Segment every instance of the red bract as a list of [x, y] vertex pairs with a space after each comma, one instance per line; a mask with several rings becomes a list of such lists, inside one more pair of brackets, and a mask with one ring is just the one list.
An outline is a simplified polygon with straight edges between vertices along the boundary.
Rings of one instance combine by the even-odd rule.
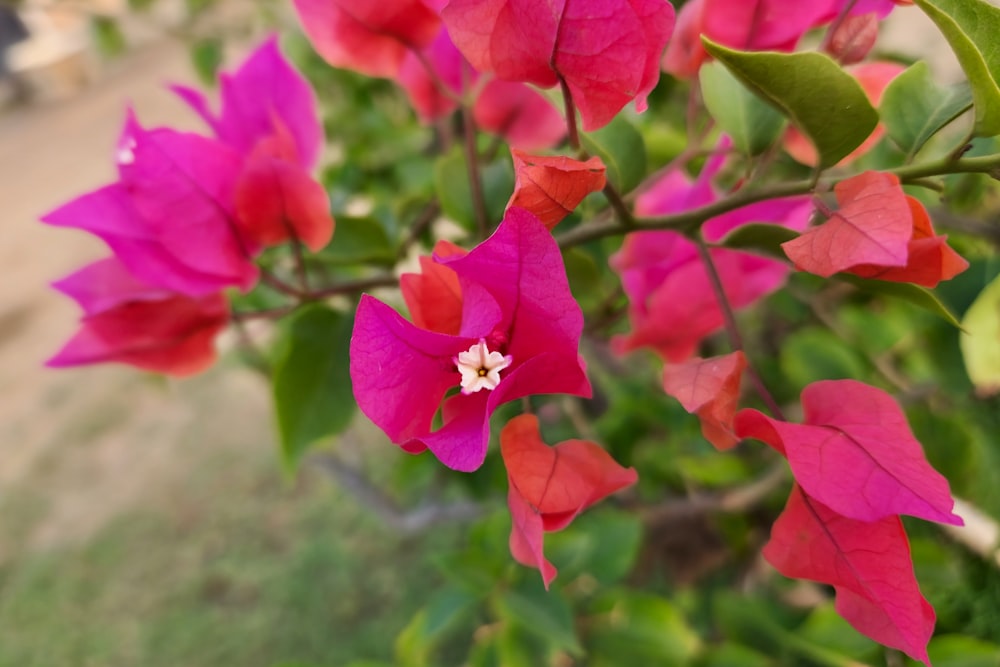
[[423, 48], [433, 41], [438, 32], [440, 20], [436, 12], [420, 0], [294, 0], [294, 4], [305, 32], [320, 55], [333, 66], [351, 69], [371, 76], [388, 77], [396, 76], [408, 50]]
[[198, 297], [188, 297], [148, 285], [136, 280], [118, 260], [109, 258], [94, 263], [54, 284], [55, 288], [77, 301], [84, 312], [79, 330], [47, 364], [51, 367], [64, 367], [106, 362], [121, 362], [146, 370], [178, 376], [188, 376], [203, 370], [215, 361], [214, 338], [228, 323], [228, 307], [221, 293]]
[[[465, 89], [474, 83], [479, 76], [462, 56], [452, 42], [446, 30], [442, 27], [437, 36], [430, 44], [418, 51], [408, 51], [402, 61], [398, 75], [398, 81], [405, 91], [421, 119], [426, 122], [448, 114], [458, 107], [455, 96], [461, 96]], [[445, 86], [448, 92], [441, 89]]]
[[771, 540], [763, 549], [763, 555], [780, 572], [788, 577], [808, 579], [833, 586], [836, 591], [836, 609], [858, 631], [887, 646], [901, 650], [914, 659], [931, 665], [925, 648], [933, 632], [935, 617], [934, 610], [921, 594], [913, 572], [908, 541], [899, 517], [887, 516], [872, 522], [860, 521], [842, 516], [795, 487], [783, 512], [772, 527]]
[[605, 184], [605, 167], [600, 158], [595, 156], [584, 162], [561, 156], [536, 156], [514, 149], [512, 153], [516, 178], [514, 191], [507, 206], [523, 208], [534, 214], [550, 230], [567, 215], [590, 193], [601, 190]]
[[853, 380], [835, 380], [812, 383], [802, 393], [801, 400], [805, 415], [803, 424], [794, 424], [770, 418], [755, 410], [745, 409], [736, 414], [735, 427], [737, 436], [761, 439], [786, 456], [797, 481], [809, 496], [818, 500], [842, 516], [863, 521], [877, 521], [889, 516], [904, 514], [961, 526], [963, 520], [952, 512], [954, 504], [947, 480], [931, 467], [909, 428], [904, 414], [893, 398], [881, 390]]
[[913, 235], [907, 247], [908, 251], [907, 264], [902, 267], [888, 267], [871, 264], [862, 264], [849, 268], [848, 272], [864, 278], [876, 278], [882, 280], [898, 282], [909, 282], [931, 288], [935, 287], [940, 281], [950, 279], [968, 268], [968, 262], [947, 245], [947, 236], [936, 235], [926, 210], [920, 202], [907, 194], [906, 199], [911, 211], [913, 223]]
[[782, 244], [782, 248], [797, 268], [826, 277], [860, 264], [874, 264], [885, 267], [904, 267], [908, 257], [908, 245], [913, 234], [913, 221], [910, 207], [895, 174], [868, 171], [840, 182], [834, 188], [840, 208], [824, 223], [807, 231], [796, 239]]
[[678, 400], [689, 413], [697, 414], [701, 422], [703, 436], [719, 450], [731, 448], [740, 441], [733, 431], [733, 421], [739, 397], [739, 388], [741, 376], [747, 364], [744, 355], [740, 350], [727, 355], [705, 359], [696, 358], [680, 364], [667, 364], [664, 370], [663, 381], [664, 391]]
[[521, 415], [509, 421], [500, 434], [502, 456], [507, 470], [509, 483], [508, 502], [513, 521], [510, 543], [511, 553], [518, 562], [539, 569], [547, 589], [557, 570], [543, 557], [543, 533], [563, 529], [581, 512], [602, 499], [635, 483], [638, 477], [634, 469], [621, 467], [598, 445], [590, 441], [568, 440], [549, 448], [541, 439], [537, 418], [532, 415]]
[[550, 3], [533, 0], [452, 0], [441, 14], [456, 45], [478, 71], [495, 73], [499, 79], [532, 83], [544, 87], [551, 87], [563, 80], [580, 112], [585, 130], [597, 129], [608, 123], [633, 98], [639, 111], [644, 110], [646, 97], [659, 79], [658, 61], [673, 29], [674, 13], [672, 6], [664, 0], [556, 0]]
[[[400, 289], [411, 315], [411, 319], [416, 326], [428, 330], [457, 336], [461, 327], [463, 300], [459, 279], [454, 270], [445, 264], [440, 264], [430, 257], [423, 256], [419, 258], [421, 273], [405, 273], [400, 278]], [[434, 247], [434, 257], [438, 259], [464, 255], [468, 252], [446, 240], [439, 240]]]
[[[388, 306], [365, 294], [358, 308], [350, 350], [353, 387], [359, 408], [392, 439], [413, 454], [429, 448], [446, 466], [463, 471], [476, 470], [484, 461], [489, 439], [489, 416], [503, 403], [531, 394], [560, 393], [589, 396], [591, 390], [577, 349], [583, 325], [582, 314], [570, 292], [559, 248], [549, 231], [529, 212], [511, 208], [494, 234], [466, 255], [434, 258], [457, 273], [462, 295], [462, 318], [457, 336], [423, 329], [408, 322]], [[432, 431], [432, 424], [440, 406], [444, 425]], [[446, 392], [461, 389], [443, 402]]]

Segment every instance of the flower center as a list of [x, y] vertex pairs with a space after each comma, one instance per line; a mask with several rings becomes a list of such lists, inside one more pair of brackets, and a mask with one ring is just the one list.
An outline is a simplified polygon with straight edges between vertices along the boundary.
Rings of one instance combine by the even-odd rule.
[[511, 365], [513, 358], [509, 355], [504, 355], [497, 351], [490, 351], [484, 338], [465, 351], [460, 353], [452, 359], [461, 374], [461, 390], [463, 394], [470, 394], [485, 389], [493, 390], [497, 387], [501, 379], [499, 373]]

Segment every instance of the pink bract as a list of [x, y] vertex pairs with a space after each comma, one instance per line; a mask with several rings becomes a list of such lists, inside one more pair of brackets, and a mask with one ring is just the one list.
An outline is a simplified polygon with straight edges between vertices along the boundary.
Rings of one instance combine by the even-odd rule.
[[333, 66], [351, 69], [371, 76], [386, 77], [396, 76], [408, 50], [422, 48], [430, 44], [438, 33], [440, 20], [436, 11], [420, 0], [294, 0], [294, 4], [304, 30], [319, 54]]
[[[583, 325], [582, 314], [569, 289], [559, 249], [551, 235], [536, 217], [520, 209], [509, 209], [495, 234], [464, 256], [436, 257], [435, 261], [452, 269], [458, 276], [462, 294], [462, 319], [457, 336], [422, 329], [407, 321], [387, 305], [365, 294], [357, 312], [351, 346], [351, 375], [358, 407], [395, 442], [413, 454], [429, 448], [447, 467], [466, 472], [479, 468], [485, 457], [489, 439], [489, 417], [500, 404], [532, 394], [561, 393], [589, 396], [591, 390], [577, 349]], [[461, 377], [453, 359], [483, 339], [490, 350], [512, 357], [496, 389], [445, 397], [446, 393], [459, 387]], [[440, 407], [444, 424], [434, 431], [431, 424]]]
[[532, 0], [452, 0], [441, 14], [455, 44], [476, 69], [482, 72], [493, 72], [502, 80], [525, 82], [548, 88], [564, 82], [582, 116], [584, 129], [591, 130], [604, 126], [630, 101], [635, 100], [637, 111], [645, 110], [645, 98], [658, 81], [660, 57], [673, 29], [674, 7], [664, 0], [557, 0], [551, 3]]
[[[694, 354], [702, 338], [722, 328], [724, 320], [708, 275], [694, 243], [674, 231], [650, 231], [628, 234], [620, 251], [611, 257], [611, 266], [619, 275], [630, 301], [629, 314], [632, 331], [612, 340], [616, 351], [622, 353], [649, 346], [671, 363], [681, 362]], [[724, 249], [711, 249], [710, 253], [720, 275], [727, 297], [735, 308], [745, 307], [780, 287], [787, 277], [788, 267], [782, 262], [748, 253]], [[644, 216], [677, 213], [709, 204], [719, 198], [710, 181], [721, 168], [724, 157], [717, 155], [708, 162], [699, 177], [693, 183], [680, 171], [670, 171], [636, 201], [636, 214]], [[716, 241], [735, 228], [748, 223], [774, 223], [801, 230], [807, 223], [811, 208], [807, 197], [794, 197], [755, 203], [709, 220], [703, 228], [707, 241]]]
[[271, 37], [255, 50], [235, 73], [224, 73], [220, 75], [221, 108], [218, 114], [213, 113], [204, 95], [199, 91], [183, 86], [170, 87], [203, 118], [219, 140], [246, 155], [250, 154], [259, 142], [285, 130], [290, 135], [293, 152], [288, 158], [309, 171], [315, 167], [324, 141], [322, 125], [319, 120], [314, 93], [305, 78], [293, 68], [280, 52], [276, 37]]

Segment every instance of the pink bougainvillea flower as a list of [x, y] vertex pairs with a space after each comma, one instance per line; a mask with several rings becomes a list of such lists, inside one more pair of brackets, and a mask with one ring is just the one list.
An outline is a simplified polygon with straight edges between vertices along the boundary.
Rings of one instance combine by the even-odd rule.
[[736, 435], [762, 440], [786, 456], [797, 481], [807, 494], [843, 516], [860, 521], [877, 521], [888, 516], [903, 514], [961, 526], [963, 521], [952, 510], [954, 504], [947, 480], [931, 467], [909, 428], [904, 414], [893, 398], [879, 389], [851, 379], [814, 382], [803, 390], [801, 400], [804, 411], [804, 423], [796, 424], [777, 420], [751, 409], [742, 410], [735, 416]]
[[222, 294], [189, 297], [145, 284], [134, 278], [116, 258], [108, 258], [92, 264], [54, 284], [55, 288], [77, 301], [84, 312], [79, 330], [47, 364], [51, 367], [65, 367], [113, 361], [129, 364], [146, 370], [178, 376], [188, 376], [203, 370], [213, 363], [216, 357], [214, 338], [228, 323], [228, 307]]
[[701, 422], [703, 436], [718, 449], [725, 450], [735, 446], [739, 441], [733, 430], [733, 422], [739, 397], [740, 378], [747, 365], [743, 351], [737, 351], [726, 355], [706, 359], [696, 358], [677, 364], [667, 364], [664, 369], [663, 384], [665, 392], [677, 399], [688, 412], [697, 415]]
[[589, 194], [600, 190], [606, 185], [605, 166], [599, 157], [594, 156], [583, 162], [562, 156], [538, 156], [514, 149], [512, 153], [516, 180], [514, 190], [507, 206], [523, 208], [536, 216], [550, 230], [566, 216]]
[[548, 88], [564, 82], [582, 116], [584, 129], [591, 130], [605, 126], [628, 102], [635, 100], [638, 111], [644, 110], [646, 97], [659, 79], [659, 59], [673, 29], [674, 13], [672, 6], [664, 0], [560, 0], [551, 3], [532, 0], [452, 0], [442, 12], [442, 17], [455, 44], [478, 71], [495, 73], [502, 80], [525, 82]]
[[396, 76], [408, 50], [420, 49], [431, 43], [438, 33], [440, 22], [437, 12], [430, 6], [420, 0], [295, 0], [294, 4], [304, 30], [319, 54], [333, 66], [355, 70], [366, 75], [391, 78]]
[[271, 37], [253, 52], [235, 73], [220, 75], [221, 108], [218, 115], [213, 113], [204, 95], [197, 90], [177, 85], [170, 87], [204, 119], [219, 140], [245, 155], [251, 154], [260, 142], [281, 133], [287, 133], [290, 148], [283, 157], [300, 165], [307, 171], [315, 168], [323, 142], [323, 131], [317, 111], [315, 95], [306, 79], [293, 68], [280, 52], [276, 37]]
[[[404, 273], [400, 279], [400, 289], [411, 315], [412, 322], [418, 327], [432, 331], [458, 336], [461, 328], [463, 305], [462, 293], [458, 275], [446, 264], [437, 263], [432, 257], [420, 256], [419, 261], [421, 273]], [[468, 254], [465, 250], [445, 240], [439, 240], [434, 247], [434, 257], [441, 259]]]
[[827, 277], [841, 271], [864, 277], [899, 282], [910, 282], [933, 288], [942, 280], [950, 279], [967, 268], [969, 264], [947, 245], [945, 236], [936, 235], [928, 215], [922, 204], [914, 198], [904, 194], [897, 177], [893, 174], [878, 172], [866, 172], [837, 183], [834, 190], [841, 207], [824, 223], [809, 230], [796, 239], [782, 244], [784, 251], [799, 269]]
[[[883, 93], [889, 83], [906, 68], [901, 64], [890, 62], [870, 62], [847, 68], [848, 72], [856, 78], [874, 107], [878, 108]], [[818, 162], [818, 154], [813, 144], [795, 126], [789, 126], [783, 140], [784, 149], [797, 161], [808, 166], [815, 166]], [[881, 139], [886, 131], [880, 122], [860, 146], [842, 159], [838, 164], [843, 165], [848, 164], [869, 151]]]
[[637, 482], [637, 472], [632, 468], [624, 468], [596, 443], [580, 440], [568, 440], [549, 448], [541, 438], [537, 418], [532, 415], [521, 415], [509, 421], [500, 434], [501, 451], [508, 475], [508, 502], [513, 524], [509, 542], [512, 555], [520, 563], [540, 570], [546, 589], [557, 574], [555, 567], [544, 557], [543, 545], [544, 533], [562, 530], [580, 513], [600, 500]]
[[662, 66], [664, 70], [679, 78], [689, 78], [696, 75], [702, 63], [709, 57], [700, 40], [703, 34], [716, 42], [735, 49], [750, 51], [770, 50], [792, 51], [802, 36], [830, 11], [831, 0], [788, 3], [783, 0], [692, 0], [683, 6], [677, 18], [677, 30], [664, 55]]
[[920, 592], [913, 570], [908, 541], [899, 517], [888, 516], [872, 521], [861, 521], [842, 516], [795, 486], [783, 512], [772, 527], [771, 538], [763, 550], [764, 557], [784, 576], [812, 580], [833, 586], [836, 592], [836, 610], [858, 631], [887, 646], [901, 650], [914, 659], [930, 665], [926, 647], [933, 632], [935, 621], [934, 610]]
[[144, 130], [130, 114], [118, 146], [119, 182], [83, 195], [42, 217], [43, 221], [58, 226], [75, 227], [92, 233], [104, 240], [129, 271], [144, 283], [192, 296], [205, 296], [230, 285], [247, 290], [257, 279], [257, 268], [251, 260], [257, 250], [239, 236], [235, 222], [235, 192], [243, 164], [240, 154], [222, 143], [193, 134], [164, 129]]
[[473, 108], [474, 120], [479, 128], [503, 137], [511, 148], [529, 151], [537, 151], [556, 145], [567, 133], [566, 123], [561, 113], [541, 94], [524, 84], [493, 79], [486, 84], [476, 99]]
[[[577, 349], [583, 325], [581, 310], [571, 295], [558, 245], [539, 220], [525, 210], [509, 209], [495, 234], [467, 254], [434, 259], [454, 271], [461, 287], [462, 315], [458, 334], [448, 334], [421, 328], [409, 322], [385, 304], [365, 294], [359, 304], [350, 350], [353, 387], [358, 406], [391, 440], [413, 454], [428, 449], [448, 467], [465, 472], [477, 469], [485, 458], [489, 437], [489, 417], [500, 404], [532, 394], [561, 393], [589, 396], [591, 390]], [[440, 407], [443, 423], [436, 431], [431, 426]], [[489, 377], [497, 382], [481, 386], [474, 377]]]
[[[670, 231], [650, 231], [628, 234], [620, 251], [611, 257], [611, 266], [619, 275], [630, 301], [629, 312], [632, 332], [612, 339], [615, 350], [621, 354], [642, 347], [650, 347], [673, 364], [692, 356], [703, 338], [722, 328], [724, 320], [706, 270], [693, 243], [679, 233]], [[711, 253], [730, 303], [737, 308], [745, 307], [780, 287], [787, 277], [788, 267], [782, 262], [748, 253], [724, 249], [711, 249]], [[668, 172], [636, 201], [637, 215], [658, 215], [682, 212], [711, 203], [719, 198], [710, 181], [721, 168], [724, 158], [720, 153], [708, 162], [697, 180], [692, 182], [679, 170]], [[807, 198], [796, 197], [771, 200], [746, 206], [709, 220], [703, 229], [707, 241], [717, 241], [734, 228], [750, 222], [769, 222], [800, 230], [807, 224], [811, 206]]]

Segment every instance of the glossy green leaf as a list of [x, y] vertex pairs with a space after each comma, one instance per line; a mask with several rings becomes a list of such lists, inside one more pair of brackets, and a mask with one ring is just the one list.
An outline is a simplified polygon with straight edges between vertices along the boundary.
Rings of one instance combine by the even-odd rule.
[[923, 287], [909, 283], [903, 283], [860, 278], [849, 274], [835, 274], [835, 278], [848, 282], [865, 292], [883, 295], [904, 300], [925, 310], [941, 318], [956, 327], [962, 328], [956, 317], [938, 298], [933, 292]]
[[583, 655], [583, 650], [576, 635], [571, 609], [564, 599], [556, 592], [547, 592], [539, 586], [537, 590], [527, 591], [510, 590], [501, 594], [497, 601], [498, 613], [502, 619], [543, 640], [554, 648], [566, 651], [575, 656]]
[[638, 185], [646, 175], [647, 155], [643, 136], [629, 121], [619, 115], [609, 124], [597, 131], [581, 135], [582, 144], [590, 154], [600, 156], [607, 169], [607, 178], [621, 194], [628, 193]]
[[859, 83], [828, 56], [815, 52], [786, 54], [770, 52], [743, 52], [729, 49], [702, 37], [706, 50], [723, 64], [744, 84], [791, 119], [815, 145], [820, 157], [820, 169], [833, 166], [860, 145], [877, 126], [879, 118]]
[[997, 36], [1000, 32], [1000, 10], [984, 0], [914, 0], [916, 4], [934, 21], [949, 43], [964, 71], [971, 86], [975, 110], [974, 132], [976, 136], [994, 136], [1000, 133], [1000, 51], [997, 47]]
[[928, 65], [920, 60], [893, 79], [883, 93], [879, 111], [888, 135], [909, 157], [913, 157], [931, 137], [972, 106], [972, 89], [965, 82], [948, 87], [941, 87], [934, 82]]
[[749, 90], [723, 65], [710, 61], [702, 66], [699, 73], [702, 94], [706, 107], [721, 129], [729, 135], [738, 149], [745, 154], [757, 155], [768, 149], [779, 137], [784, 126], [784, 118], [780, 113]]
[[287, 469], [293, 470], [306, 451], [320, 439], [343, 431], [349, 424], [356, 408], [349, 372], [349, 349], [354, 317], [319, 305], [303, 308], [291, 318], [281, 342], [273, 376], [273, 394], [284, 463]]
[[[440, 158], [434, 163], [434, 185], [443, 210], [446, 216], [470, 230], [475, 228], [476, 216], [473, 205], [467, 164], [464, 152], [459, 146]], [[502, 219], [504, 210], [514, 188], [514, 179], [513, 168], [507, 160], [498, 160], [490, 164], [480, 166], [480, 176], [487, 215], [490, 224], [495, 225]]]
[[335, 240], [320, 251], [316, 256], [323, 261], [335, 265], [358, 264], [375, 264], [385, 266], [394, 266], [396, 259], [396, 250], [382, 225], [373, 217], [360, 217], [338, 216], [336, 221]]
[[731, 249], [754, 251], [783, 260], [787, 260], [787, 256], [781, 248], [781, 244], [798, 237], [798, 232], [780, 225], [760, 223], [753, 223], [738, 227], [728, 234], [718, 244]]
[[604, 595], [594, 603], [588, 626], [587, 645], [590, 667], [607, 667], [623, 665], [684, 665], [696, 655], [701, 647], [699, 636], [688, 624], [683, 615], [666, 599], [650, 594], [618, 589]]
[[1000, 391], [1000, 275], [986, 286], [966, 312], [961, 323], [964, 332], [960, 338], [960, 345], [967, 372], [978, 393], [985, 395], [993, 395]]

